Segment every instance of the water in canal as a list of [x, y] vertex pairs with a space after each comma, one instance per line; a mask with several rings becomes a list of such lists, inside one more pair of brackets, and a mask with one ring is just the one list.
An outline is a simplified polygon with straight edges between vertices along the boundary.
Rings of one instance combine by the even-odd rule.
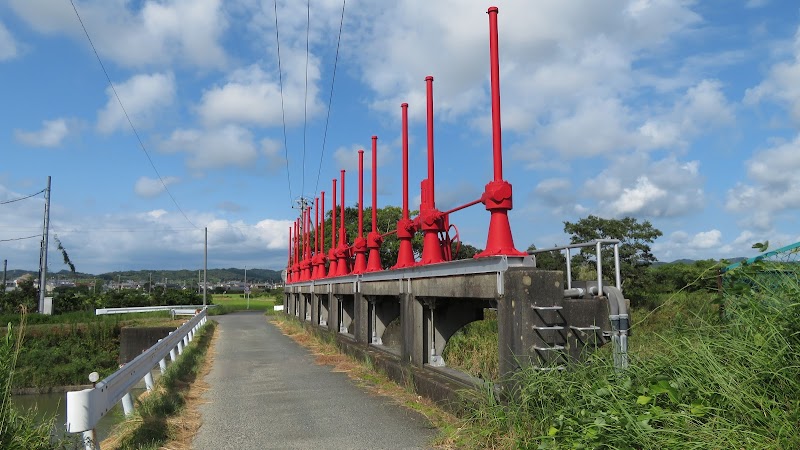
[[[55, 416], [54, 424], [51, 435], [55, 441], [62, 438], [73, 439], [76, 443], [80, 438], [81, 433], [69, 435], [66, 432], [66, 393], [58, 393], [23, 395], [12, 395], [12, 402], [22, 412], [33, 408], [37, 409], [37, 419], [43, 421]], [[117, 403], [112, 410], [101, 419], [97, 426], [96, 430], [98, 441], [106, 439], [114, 426], [123, 420], [124, 416], [121, 404]], [[132, 391], [132, 395], [136, 397], [145, 391], [144, 381], [140, 382]], [[156, 369], [152, 373], [156, 382], [160, 375], [160, 371]]]

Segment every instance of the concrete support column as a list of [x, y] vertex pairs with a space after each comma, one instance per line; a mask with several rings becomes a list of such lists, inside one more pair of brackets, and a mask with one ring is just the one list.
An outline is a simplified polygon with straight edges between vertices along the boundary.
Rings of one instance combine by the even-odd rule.
[[353, 334], [357, 342], [366, 345], [370, 343], [369, 328], [369, 322], [370, 318], [369, 309], [369, 303], [366, 296], [360, 292], [356, 292], [354, 296], [354, 314], [353, 321], [354, 323]]
[[[311, 294], [310, 298], [311, 300], [311, 323], [315, 326], [319, 326], [319, 316], [320, 312], [319, 307], [319, 296], [316, 292]], [[319, 288], [317, 286], [317, 291]]]
[[400, 294], [401, 310], [402, 342], [402, 360], [407, 363], [420, 367], [423, 365], [425, 358], [424, 352], [425, 346], [423, 339], [423, 305], [412, 293], [404, 292]]
[[341, 320], [339, 311], [341, 307], [340, 302], [340, 298], [337, 294], [329, 293], [329, 307], [328, 324], [328, 328], [331, 332], [335, 334], [339, 332], [339, 325]]

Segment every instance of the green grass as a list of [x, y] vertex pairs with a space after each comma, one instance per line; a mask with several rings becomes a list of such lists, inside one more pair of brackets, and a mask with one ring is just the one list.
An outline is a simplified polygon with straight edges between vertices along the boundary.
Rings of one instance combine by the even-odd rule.
[[449, 438], [457, 448], [600, 448], [647, 449], [800, 448], [800, 436], [794, 431], [800, 421], [800, 356], [796, 349], [800, 342], [800, 307], [795, 296], [776, 297], [770, 292], [751, 290], [744, 295], [727, 299], [725, 318], [720, 318], [714, 295], [700, 293], [665, 295], [653, 300], [655, 310], [634, 310], [634, 336], [630, 341], [631, 368], [624, 372], [615, 371], [608, 351], [599, 351], [585, 364], [571, 366], [567, 371], [540, 372], [533, 369], [522, 370], [501, 384], [505, 390], [501, 399], [490, 386], [485, 392], [470, 397], [469, 412]]
[[212, 315], [223, 314], [234, 311], [245, 310], [265, 311], [270, 315], [273, 311], [274, 305], [280, 303], [282, 300], [270, 295], [264, 295], [256, 297], [251, 297], [249, 301], [249, 309], [247, 299], [241, 294], [215, 294], [213, 300], [214, 304], [218, 306], [209, 310]]

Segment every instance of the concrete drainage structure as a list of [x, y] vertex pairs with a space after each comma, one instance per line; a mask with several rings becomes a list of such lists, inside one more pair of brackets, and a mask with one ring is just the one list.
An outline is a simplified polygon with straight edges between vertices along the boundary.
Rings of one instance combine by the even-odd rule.
[[[411, 381], [419, 393], [441, 402], [456, 401], [456, 390], [478, 386], [480, 380], [445, 365], [441, 353], [451, 336], [470, 322], [483, 319], [485, 308], [497, 309], [499, 367], [501, 379], [528, 364], [546, 371], [564, 368], [567, 363], [585, 358], [591, 351], [609, 341], [612, 334], [608, 297], [594, 295], [586, 282], [572, 281], [572, 292], [566, 291], [563, 272], [536, 269], [534, 257], [497, 257], [463, 260], [378, 272], [294, 283], [285, 287], [284, 312], [302, 322], [317, 333], [333, 337], [344, 352], [369, 359], [399, 383]], [[578, 289], [587, 294], [577, 297]]]

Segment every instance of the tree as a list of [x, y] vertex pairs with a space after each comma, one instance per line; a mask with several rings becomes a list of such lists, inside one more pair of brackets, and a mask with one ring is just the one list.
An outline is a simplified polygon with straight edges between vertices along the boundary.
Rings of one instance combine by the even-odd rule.
[[[658, 261], [652, 253], [649, 244], [662, 235], [661, 231], [653, 227], [649, 221], [639, 222], [635, 218], [627, 217], [620, 219], [606, 219], [591, 215], [574, 223], [564, 221], [564, 232], [571, 234], [571, 243], [579, 243], [586, 242], [596, 239], [620, 239], [619, 253], [622, 284], [627, 298], [640, 299], [644, 295], [649, 273], [647, 269], [652, 263]], [[595, 248], [586, 248], [573, 257], [573, 264], [577, 270], [579, 265], [584, 266], [595, 263]], [[613, 261], [613, 252], [607, 250], [603, 254], [602, 269], [606, 279], [613, 277], [614, 270]]]
[[[538, 253], [535, 255], [536, 259], [536, 267], [545, 270], [566, 270], [566, 258], [563, 251], [550, 251], [548, 252]], [[529, 252], [537, 250], [536, 245], [532, 244], [526, 249]]]

